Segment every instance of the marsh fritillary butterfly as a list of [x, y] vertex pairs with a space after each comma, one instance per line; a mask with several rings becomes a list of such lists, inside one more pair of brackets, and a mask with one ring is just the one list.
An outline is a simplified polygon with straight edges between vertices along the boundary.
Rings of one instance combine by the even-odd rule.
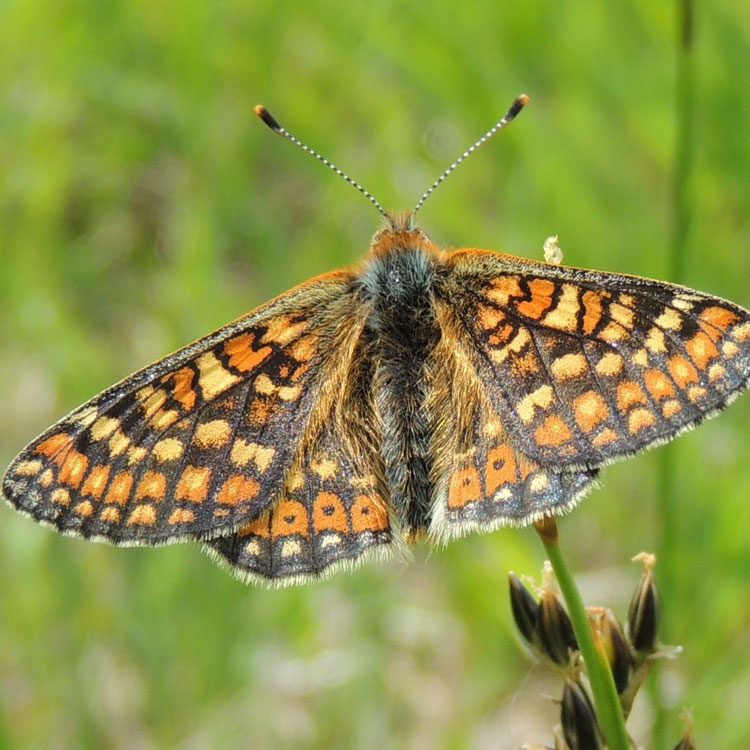
[[[114, 385], [58, 422], [27, 446], [9, 467], [2, 484], [5, 497], [21, 512], [64, 533], [128, 546], [197, 541], [241, 578], [281, 584], [309, 581], [423, 535], [437, 544], [465, 534], [533, 520], [570, 509], [591, 487], [601, 466], [670, 439], [725, 407], [750, 380], [750, 312], [723, 299], [665, 282], [543, 263], [480, 249], [440, 250], [414, 222], [414, 214], [441, 180], [479, 144], [514, 118], [527, 100], [522, 95], [503, 119], [439, 177], [410, 214], [392, 215], [348, 176], [386, 218], [361, 266], [308, 280], [240, 319]], [[264, 108], [255, 109], [268, 125], [343, 175], [336, 167], [288, 134]]]

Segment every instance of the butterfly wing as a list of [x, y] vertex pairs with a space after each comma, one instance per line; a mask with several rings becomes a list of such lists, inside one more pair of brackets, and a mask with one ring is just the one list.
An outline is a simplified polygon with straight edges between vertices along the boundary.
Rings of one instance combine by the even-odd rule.
[[382, 438], [372, 399], [372, 362], [366, 341], [361, 340], [334, 401], [317, 430], [308, 430], [286, 480], [280, 501], [262, 515], [233, 534], [207, 541], [206, 552], [230, 568], [232, 573], [243, 580], [259, 580], [276, 585], [286, 585], [318, 579], [341, 567], [352, 567], [368, 557], [384, 557], [391, 551], [393, 540], [401, 540], [390, 519], [383, 464], [377, 449]]
[[[481, 250], [459, 250], [447, 257], [448, 270], [437, 295], [443, 333], [461, 361], [453, 364], [455, 382], [473, 382], [480, 396], [459, 396], [465, 404], [474, 400], [473, 422], [452, 434], [474, 435], [466, 444], [473, 456], [441, 467], [442, 492], [438, 493], [432, 533], [439, 538], [459, 533], [467, 513], [474, 513], [485, 526], [529, 521], [545, 512], [569, 508], [594, 479], [599, 466], [669, 440], [725, 407], [750, 381], [750, 313], [737, 305], [681, 286], [634, 277], [552, 265]], [[502, 454], [513, 459], [516, 474], [511, 487], [492, 488], [497, 467], [512, 479], [511, 463], [493, 460]], [[520, 486], [523, 471], [544, 472], [535, 485], [544, 490], [533, 500], [529, 478]], [[451, 513], [451, 488], [464, 511]], [[481, 438], [497, 421], [497, 437]]]
[[750, 312], [732, 303], [676, 285], [636, 277], [551, 265], [485, 251], [456, 251], [451, 258], [448, 291], [455, 302], [456, 314], [473, 349], [475, 367], [516, 448], [531, 459], [558, 468], [593, 468], [670, 439], [725, 407], [750, 381]]
[[501, 415], [488, 397], [487, 386], [477, 371], [477, 353], [456, 313], [455, 305], [436, 300], [436, 311], [442, 335], [428, 366], [430, 386], [426, 412], [431, 416], [433, 431], [431, 447], [435, 492], [428, 535], [432, 540], [441, 543], [473, 531], [489, 531], [501, 525], [527, 523], [543, 515], [567, 510], [592, 487], [598, 474], [597, 468], [564, 470], [537, 462], [518, 451], [513, 440], [506, 430]]
[[3, 480], [3, 494], [18, 510], [65, 533], [123, 544], [156, 544], [191, 539], [203, 539], [229, 532], [262, 513], [278, 496], [308, 424], [331, 398], [361, 331], [360, 304], [350, 272], [339, 272], [319, 277], [301, 285], [233, 323], [123, 380], [71, 413], [27, 446], [10, 466]]

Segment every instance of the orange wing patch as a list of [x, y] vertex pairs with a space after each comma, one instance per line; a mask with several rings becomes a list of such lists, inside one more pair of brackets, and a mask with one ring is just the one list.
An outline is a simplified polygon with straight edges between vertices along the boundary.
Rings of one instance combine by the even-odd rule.
[[330, 492], [320, 492], [315, 499], [313, 505], [313, 523], [315, 531], [318, 532], [326, 530], [348, 532], [349, 528], [346, 510], [344, 504], [338, 496]]

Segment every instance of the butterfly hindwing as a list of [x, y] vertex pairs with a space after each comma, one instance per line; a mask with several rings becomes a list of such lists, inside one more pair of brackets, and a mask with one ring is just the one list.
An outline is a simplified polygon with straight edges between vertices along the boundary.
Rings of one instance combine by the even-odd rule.
[[19, 510], [64, 532], [124, 544], [156, 544], [179, 540], [207, 538], [232, 529], [257, 516], [278, 497], [306, 426], [327, 393], [314, 386], [321, 378], [335, 381], [348, 340], [356, 340], [359, 304], [349, 272], [335, 272], [300, 285], [248, 315], [118, 383], [67, 416], [26, 447], [10, 466], [3, 480], [3, 494]]
[[566, 472], [542, 465], [517, 451], [504, 426], [500, 415], [486, 394], [486, 386], [477, 374], [476, 353], [452, 307], [438, 302], [437, 310], [442, 337], [431, 360], [429, 369], [431, 389], [428, 407], [433, 423], [434, 493], [429, 534], [434, 541], [444, 542], [472, 531], [486, 532], [507, 524], [522, 525], [546, 514], [568, 510], [592, 486], [598, 474], [598, 469], [574, 469]]
[[634, 277], [552, 265], [486, 251], [461, 249], [448, 257], [449, 268], [443, 292], [473, 353], [472, 364], [515, 449], [528, 458], [559, 471], [593, 468], [668, 440], [724, 407], [750, 381], [750, 313], [737, 305], [681, 286]]
[[372, 386], [373, 363], [367, 336], [362, 335], [336, 388], [336, 398], [306, 431], [286, 480], [280, 500], [261, 516], [232, 534], [207, 541], [206, 552], [228, 566], [241, 579], [259, 579], [277, 586], [317, 579], [342, 566], [352, 567], [368, 556], [384, 556], [390, 552], [392, 543], [399, 538], [389, 511], [382, 459], [377, 449], [383, 437], [375, 413]]

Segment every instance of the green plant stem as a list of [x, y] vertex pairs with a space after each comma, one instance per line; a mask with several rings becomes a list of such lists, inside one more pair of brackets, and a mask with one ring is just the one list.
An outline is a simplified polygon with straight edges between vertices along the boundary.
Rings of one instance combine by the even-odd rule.
[[535, 525], [554, 571], [570, 617], [574, 631], [585, 665], [592, 692], [598, 719], [609, 750], [629, 750], [630, 746], [622, 711], [611, 671], [605, 657], [597, 651], [584, 605], [572, 575], [560, 547], [556, 524], [552, 518], [546, 518]]
[[[672, 222], [669, 258], [669, 280], [682, 283], [684, 277], [693, 210], [692, 194], [690, 189], [694, 158], [694, 111], [695, 91], [694, 24], [694, 0], [677, 0], [675, 127], [675, 143], [672, 190]], [[659, 508], [661, 535], [659, 557], [662, 562], [661, 575], [665, 590], [673, 590], [675, 583], [675, 562], [679, 517], [677, 506], [675, 448], [670, 446], [661, 452], [659, 467]], [[657, 672], [648, 687], [653, 713], [651, 736], [651, 746], [656, 750], [667, 747], [667, 709], [664, 703]], [[669, 631], [670, 611], [664, 606], [664, 630]]]

